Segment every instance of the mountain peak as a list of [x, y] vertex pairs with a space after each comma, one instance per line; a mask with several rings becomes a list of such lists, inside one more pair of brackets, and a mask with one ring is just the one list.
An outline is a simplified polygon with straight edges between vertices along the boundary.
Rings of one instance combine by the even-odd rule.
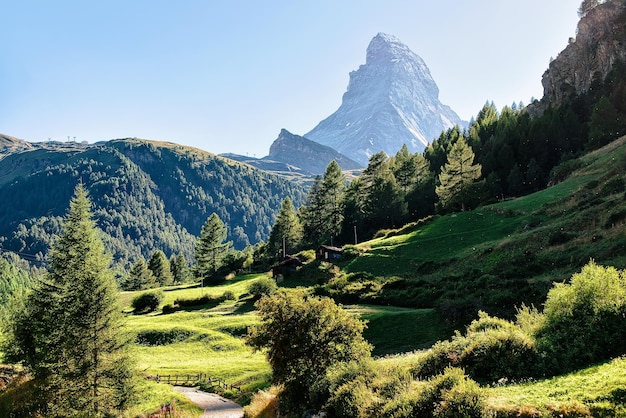
[[366, 52], [366, 64], [369, 64], [375, 61], [382, 60], [392, 60], [395, 58], [401, 58], [406, 55], [415, 54], [395, 36], [380, 32], [371, 40]]
[[439, 101], [439, 90], [425, 62], [420, 57], [394, 36], [379, 32], [371, 41], [366, 52], [366, 63], [350, 73], [350, 81], [339, 109], [304, 136], [332, 148], [366, 166], [370, 156], [382, 150], [389, 155], [396, 153], [405, 143], [412, 152], [420, 152], [445, 129], [464, 124], [457, 114]]

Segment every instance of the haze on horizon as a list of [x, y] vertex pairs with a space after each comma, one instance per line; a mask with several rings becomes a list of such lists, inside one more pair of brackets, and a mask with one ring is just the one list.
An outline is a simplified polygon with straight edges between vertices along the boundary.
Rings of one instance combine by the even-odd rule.
[[338, 108], [347, 86], [349, 73], [365, 63], [366, 46], [379, 31], [394, 35], [425, 60], [440, 90], [440, 100], [468, 121], [488, 99], [499, 107], [542, 97], [541, 75], [575, 33], [579, 0], [509, 2], [482, 0], [473, 2], [392, 0], [383, 4], [372, 0], [334, 2], [327, 0], [304, 4], [281, 1], [208, 2], [192, 0], [181, 3], [115, 0], [103, 3], [37, 0], [4, 4], [4, 35], [0, 41], [4, 62], [0, 69], [0, 132], [30, 141], [65, 140], [69, 137], [91, 142], [126, 137], [166, 140], [197, 147], [215, 153], [233, 152], [264, 157], [282, 127], [302, 136]]

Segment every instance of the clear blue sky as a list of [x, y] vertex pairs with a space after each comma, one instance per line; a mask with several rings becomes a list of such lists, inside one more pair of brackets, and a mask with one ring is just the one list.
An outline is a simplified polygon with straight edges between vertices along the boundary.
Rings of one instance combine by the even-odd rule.
[[195, 146], [214, 153], [233, 152], [264, 157], [282, 127], [301, 136], [338, 108], [349, 81], [349, 73], [364, 64], [367, 45], [379, 31], [394, 35], [425, 60], [440, 90], [440, 99], [468, 121], [488, 99], [499, 107], [543, 96], [541, 77], [552, 57], [556, 57], [576, 31], [578, 0], [403, 0], [227, 1], [197, 0], [17, 1], [1, 0], [2, 30], [0, 41], [0, 132], [31, 141], [66, 140], [68, 136], [91, 142], [127, 137], [164, 140]]

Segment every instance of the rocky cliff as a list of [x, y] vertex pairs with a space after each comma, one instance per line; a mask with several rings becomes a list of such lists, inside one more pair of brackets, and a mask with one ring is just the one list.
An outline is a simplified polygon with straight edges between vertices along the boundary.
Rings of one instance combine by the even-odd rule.
[[326, 168], [331, 161], [335, 160], [343, 170], [354, 170], [362, 167], [359, 163], [351, 159], [329, 147], [325, 146], [301, 136], [295, 135], [284, 129], [283, 129], [276, 140], [271, 144], [269, 155], [263, 159], [282, 162], [294, 166], [298, 167], [311, 174], [323, 174]]
[[609, 0], [589, 11], [579, 22], [575, 39], [571, 39], [569, 44], [550, 64], [542, 79], [545, 94], [540, 107], [557, 107], [578, 95], [589, 91], [594, 81], [602, 82], [618, 61], [626, 61], [626, 0]]

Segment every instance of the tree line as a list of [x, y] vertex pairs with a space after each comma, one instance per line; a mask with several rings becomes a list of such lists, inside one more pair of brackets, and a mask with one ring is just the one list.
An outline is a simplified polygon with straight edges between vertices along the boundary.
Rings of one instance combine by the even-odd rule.
[[626, 70], [626, 64], [618, 63], [604, 83], [596, 82], [589, 92], [558, 108], [549, 107], [540, 114], [531, 115], [539, 106], [538, 102], [526, 108], [522, 103], [505, 106], [500, 112], [493, 103], [487, 102], [465, 130], [457, 126], [442, 132], [422, 153], [410, 153], [405, 145], [394, 155], [388, 157], [383, 151], [372, 155], [367, 166], [358, 177], [348, 182], [337, 162], [331, 162], [323, 175], [316, 177], [302, 206], [297, 209], [289, 198], [283, 201], [268, 241], [268, 251], [272, 256], [320, 245], [345, 245], [372, 238], [379, 230], [399, 227], [431, 215], [466, 210], [507, 198], [517, 197], [540, 190], [561, 180], [568, 170], [570, 160], [606, 144], [626, 132], [626, 81], [618, 75]]

